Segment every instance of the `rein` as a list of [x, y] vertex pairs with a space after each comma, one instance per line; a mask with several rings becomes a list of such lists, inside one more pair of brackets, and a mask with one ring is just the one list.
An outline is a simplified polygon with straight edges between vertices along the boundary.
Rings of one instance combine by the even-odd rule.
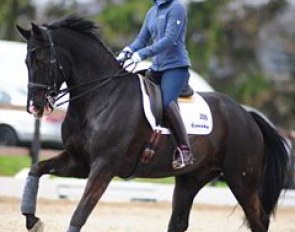
[[[125, 76], [130, 74], [130, 72], [122, 73], [125, 69], [134, 64], [135, 63], [131, 63], [124, 67], [124, 62], [122, 68], [117, 73], [97, 79], [86, 82], [70, 87], [59, 90], [57, 88], [56, 80], [59, 71], [65, 82], [66, 77], [65, 75], [63, 66], [61, 64], [56, 51], [54, 42], [53, 42], [51, 30], [45, 28], [47, 36], [49, 41], [49, 45], [46, 45], [33, 48], [27, 53], [31, 53], [37, 50], [45, 47], [49, 47], [49, 65], [50, 63], [49, 72], [49, 85], [42, 84], [31, 82], [28, 83], [28, 88], [35, 88], [44, 89], [47, 91], [46, 96], [48, 102], [52, 108], [61, 106], [69, 102], [73, 101], [98, 89], [102, 87], [114, 79], [121, 76]], [[85, 86], [99, 82], [100, 82], [99, 84], [94, 86], [94, 87], [60, 103], [56, 104], [55, 103], [71, 91], [79, 88], [80, 87]], [[136, 67], [136, 63], [134, 67], [131, 73]]]
[[68, 93], [73, 90], [78, 89], [78, 87], [86, 86], [97, 82], [100, 81], [99, 85], [97, 85], [92, 88], [73, 97], [68, 100], [66, 100], [55, 105], [57, 107], [58, 107], [65, 104], [66, 103], [73, 101], [93, 91], [102, 87], [114, 79], [120, 76], [125, 76], [131, 74], [129, 73], [120, 73], [124, 70], [123, 67], [120, 71], [112, 75], [106, 76], [102, 78], [93, 80], [79, 84], [69, 88], [62, 89], [58, 91], [58, 96], [56, 97], [54, 97], [54, 102], [58, 101], [59, 100]]

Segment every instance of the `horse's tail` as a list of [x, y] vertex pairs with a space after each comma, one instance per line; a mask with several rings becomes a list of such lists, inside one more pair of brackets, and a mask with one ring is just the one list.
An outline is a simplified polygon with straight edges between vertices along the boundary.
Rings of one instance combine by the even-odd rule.
[[284, 138], [278, 134], [278, 133], [268, 122], [255, 112], [249, 112], [259, 126], [262, 132], [264, 141], [264, 162], [263, 167], [264, 171], [263, 176], [263, 182], [259, 194], [265, 213], [269, 216], [274, 213], [280, 194], [286, 182], [288, 167], [288, 153], [286, 147], [286, 142]]

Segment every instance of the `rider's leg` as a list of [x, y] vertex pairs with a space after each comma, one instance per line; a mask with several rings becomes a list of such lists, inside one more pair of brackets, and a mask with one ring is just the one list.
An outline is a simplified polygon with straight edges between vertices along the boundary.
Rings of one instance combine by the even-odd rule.
[[169, 126], [176, 140], [177, 144], [177, 150], [175, 159], [172, 164], [173, 168], [177, 169], [182, 168], [193, 163], [193, 160], [191, 152], [187, 133], [184, 125], [176, 102], [180, 92], [184, 85], [186, 84], [189, 77], [188, 68], [186, 67], [184, 68], [180, 68], [167, 70], [163, 72], [161, 84], [162, 93], [163, 97], [163, 102], [165, 111]]
[[170, 103], [166, 110], [166, 115], [168, 119], [169, 125], [176, 140], [177, 144], [177, 150], [175, 154], [176, 154], [173, 163], [172, 161], [173, 168], [177, 169], [182, 168], [193, 163], [193, 160], [191, 152], [187, 133], [178, 109], [176, 102], [170, 102]]

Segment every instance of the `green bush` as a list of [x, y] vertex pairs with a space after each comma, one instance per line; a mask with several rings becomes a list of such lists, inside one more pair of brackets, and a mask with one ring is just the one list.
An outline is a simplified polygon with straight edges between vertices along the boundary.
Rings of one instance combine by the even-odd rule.
[[13, 176], [24, 168], [27, 167], [29, 167], [31, 163], [31, 160], [29, 156], [22, 156], [16, 155], [18, 156], [8, 155], [1, 155], [0, 158], [0, 176]]

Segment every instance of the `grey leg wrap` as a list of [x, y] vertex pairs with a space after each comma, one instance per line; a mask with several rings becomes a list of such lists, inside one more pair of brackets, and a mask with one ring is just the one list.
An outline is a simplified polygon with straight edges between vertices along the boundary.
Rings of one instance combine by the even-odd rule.
[[21, 210], [22, 214], [31, 214], [35, 215], [36, 209], [37, 196], [39, 184], [39, 177], [36, 177], [29, 175], [27, 178], [23, 193], [21, 205]]
[[74, 226], [70, 226], [67, 232], [80, 232], [80, 229]]

